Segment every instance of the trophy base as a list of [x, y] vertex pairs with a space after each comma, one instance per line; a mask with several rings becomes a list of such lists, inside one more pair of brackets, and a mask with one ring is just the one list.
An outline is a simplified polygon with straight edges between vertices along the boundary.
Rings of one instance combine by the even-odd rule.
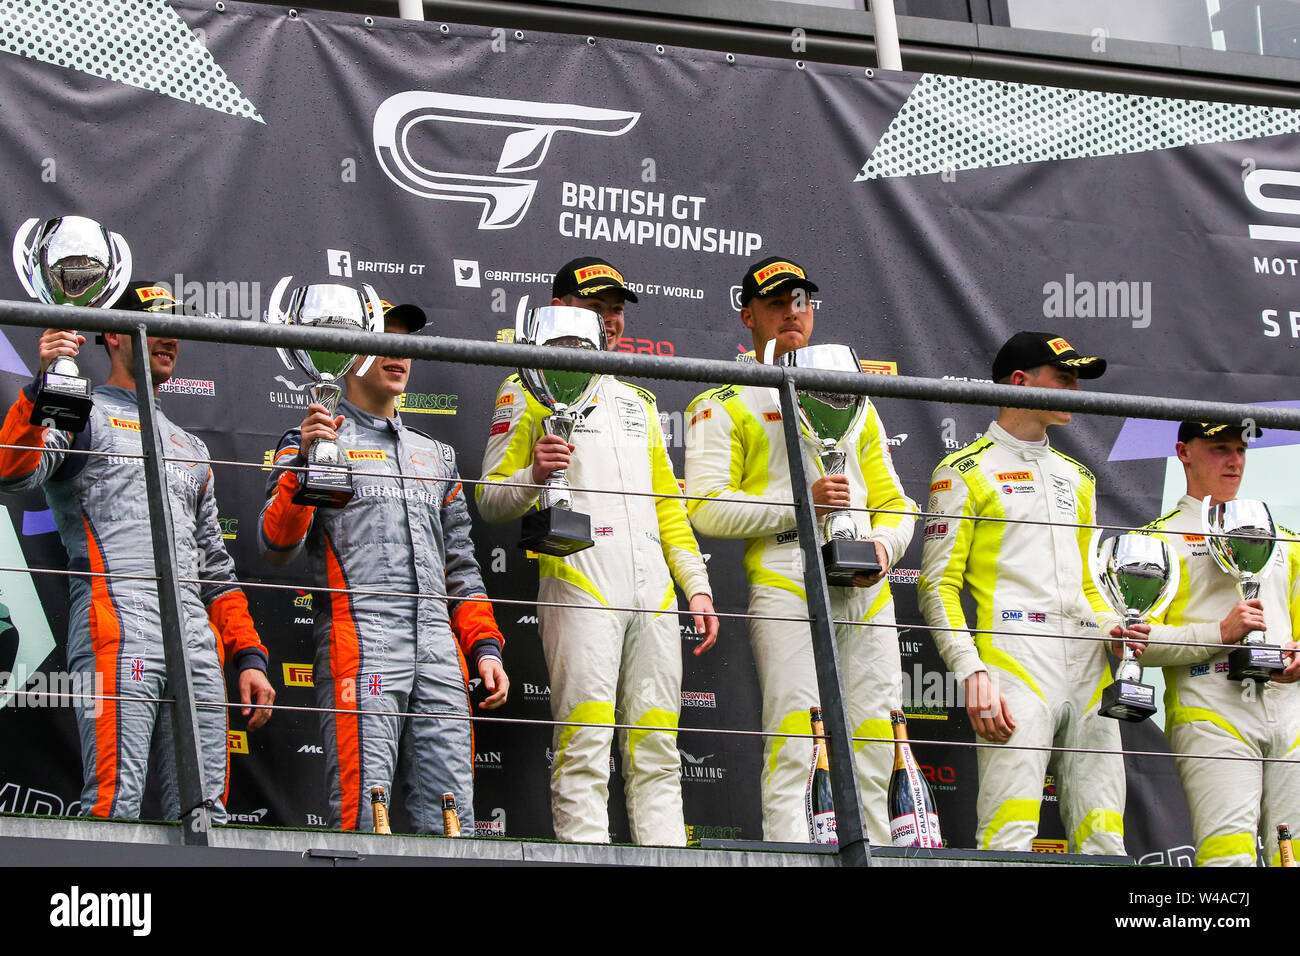
[[350, 473], [344, 468], [325, 466], [313, 466], [309, 464], [308, 470], [304, 473], [299, 487], [292, 500], [294, 504], [339, 509], [344, 508], [354, 495]]
[[1156, 712], [1155, 687], [1134, 680], [1118, 679], [1108, 686], [1103, 692], [1099, 713], [1103, 716], [1115, 719], [1133, 722], [1143, 721]]
[[1229, 664], [1228, 679], [1236, 682], [1251, 680], [1261, 683], [1268, 681], [1272, 675], [1285, 669], [1281, 648], [1276, 645], [1253, 645], [1239, 647], [1229, 653]]
[[590, 529], [590, 519], [588, 515], [561, 508], [553, 507], [525, 514], [521, 524], [522, 535], [518, 544], [520, 548], [560, 557], [581, 551], [594, 545]]
[[61, 373], [47, 371], [42, 379], [30, 418], [30, 423], [39, 426], [54, 427], [77, 434], [84, 430], [92, 407], [91, 384], [88, 378]]
[[858, 540], [839, 538], [828, 541], [822, 548], [822, 557], [828, 584], [835, 586], [848, 587], [854, 586], [853, 579], [856, 575], [872, 575], [880, 573], [882, 568], [879, 562], [874, 542], [869, 540]]

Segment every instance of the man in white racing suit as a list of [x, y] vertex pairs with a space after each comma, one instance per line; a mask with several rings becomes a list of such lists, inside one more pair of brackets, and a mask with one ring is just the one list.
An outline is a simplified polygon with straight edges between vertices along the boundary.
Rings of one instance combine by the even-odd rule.
[[[1265, 858], [1278, 865], [1277, 824], [1300, 826], [1300, 686], [1300, 655], [1288, 654], [1289, 666], [1264, 684], [1227, 680], [1229, 648], [1253, 630], [1265, 631], [1267, 642], [1293, 648], [1300, 628], [1300, 543], [1279, 541], [1257, 599], [1242, 601], [1234, 577], [1221, 570], [1207, 550], [1200, 504], [1208, 494], [1214, 504], [1235, 499], [1244, 473], [1246, 445], [1241, 428], [1202, 422], [1182, 422], [1175, 450], [1185, 470], [1187, 492], [1174, 510], [1147, 526], [1161, 532], [1179, 558], [1180, 586], [1166, 611], [1129, 633], [1159, 642], [1146, 645], [1141, 663], [1164, 666], [1166, 730], [1190, 808], [1198, 866], [1256, 866], [1257, 833], [1264, 832]], [[1277, 757], [1286, 762], [1255, 763], [1214, 757]], [[1278, 526], [1278, 536], [1292, 538], [1297, 535]]]
[[[1097, 618], [1107, 613], [1089, 575], [1085, 553], [1095, 510], [1095, 481], [1090, 469], [1049, 446], [1046, 427], [1070, 423], [1071, 412], [1004, 408], [983, 436], [942, 460], [932, 475], [918, 591], [921, 608], [946, 664], [964, 686], [966, 709], [977, 736], [995, 745], [978, 748], [977, 846], [986, 849], [1030, 851], [1038, 827], [1045, 772], [1053, 762], [1059, 779], [1059, 807], [1071, 848], [1081, 853], [1122, 854], [1125, 778], [1118, 721], [1098, 714], [1102, 691], [1113, 681]], [[993, 377], [999, 384], [1076, 390], [1080, 378], [1097, 378], [1105, 371], [1105, 360], [1080, 355], [1063, 337], [1051, 333], [1019, 332], [1002, 347], [993, 363]], [[960, 602], [963, 588], [974, 598], [976, 626], [973, 638]], [[1061, 747], [1115, 752], [1102, 754], [1015, 748]]]
[[[701, 394], [687, 410], [687, 495], [729, 500], [688, 500], [692, 523], [703, 536], [746, 539], [744, 564], [749, 585], [749, 614], [808, 618], [802, 558], [794, 507], [773, 505], [794, 499], [778, 397], [772, 388], [727, 386]], [[804, 802], [812, 751], [811, 739], [783, 734], [811, 734], [809, 708], [820, 703], [809, 624], [756, 618], [750, 621], [750, 638], [762, 695], [762, 725], [766, 734], [761, 782], [764, 838], [769, 841], [810, 842]], [[846, 706], [855, 737], [891, 738], [889, 711], [899, 706], [900, 658], [891, 592], [883, 571], [850, 588], [830, 587], [833, 619], [854, 622], [835, 626]], [[852, 512], [860, 538], [874, 540], [880, 565], [886, 570], [901, 557], [911, 539], [916, 506], [905, 494], [891, 462], [885, 429], [874, 404], [855, 433], [842, 444], [849, 449], [845, 475], [823, 475], [816, 442], [804, 435], [804, 467], [813, 480], [810, 491], [819, 512], [847, 507], [882, 509], [878, 512]], [[775, 340], [774, 357], [809, 344], [815, 322], [810, 294], [819, 289], [795, 262], [775, 256], [750, 265], [742, 282], [742, 321], [750, 331], [760, 361], [770, 340]], [[886, 743], [854, 742], [856, 769], [871, 842], [891, 843], [886, 800], [893, 749]]]
[[[682, 662], [674, 580], [687, 596], [701, 640], [696, 655], [714, 646], [718, 628], [706, 569], [679, 496], [680, 492], [667, 455], [654, 394], [604, 374], [587, 409], [579, 409], [572, 444], [542, 431], [548, 411], [527, 393], [516, 375], [505, 380], [498, 393], [482, 468], [485, 482], [475, 490], [480, 513], [490, 522], [514, 521], [538, 505], [539, 489], [512, 483], [541, 484], [556, 470], [564, 469], [573, 487], [572, 509], [590, 516], [595, 546], [564, 557], [539, 555], [539, 628], [550, 679], [552, 715], [556, 721], [583, 724], [630, 724], [648, 728], [676, 728], [680, 709]], [[561, 725], [555, 727], [551, 784], [553, 822], [557, 839], [575, 842], [608, 842], [608, 778], [612, 729]], [[675, 729], [620, 731], [625, 792], [632, 839], [641, 845], [684, 845], [686, 840]], [[624, 329], [624, 302], [638, 300], [611, 264], [591, 256], [569, 261], [554, 277], [552, 303], [597, 311], [605, 324], [608, 350], [615, 349]], [[583, 492], [580, 488], [643, 493], [639, 495]]]

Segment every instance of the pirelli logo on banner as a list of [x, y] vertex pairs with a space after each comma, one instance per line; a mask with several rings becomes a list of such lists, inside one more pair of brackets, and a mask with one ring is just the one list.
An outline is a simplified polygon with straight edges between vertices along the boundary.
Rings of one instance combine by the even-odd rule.
[[228, 752], [232, 754], [249, 754], [247, 733], [244, 731], [228, 730]]
[[1024, 481], [1034, 481], [1034, 476], [1032, 471], [1016, 471], [1012, 472], [997, 473], [996, 480], [1001, 482]]
[[581, 286], [591, 279], [604, 277], [613, 279], [620, 284], [624, 284], [622, 276], [612, 267], [605, 265], [594, 265], [578, 269], [575, 273], [577, 284]]
[[136, 432], [141, 432], [140, 422], [133, 420], [123, 419], [115, 417], [110, 417], [110, 424], [114, 427]]
[[1054, 839], [1033, 839], [1031, 846], [1032, 852], [1059, 853], [1066, 853], [1068, 849], [1067, 841]]
[[284, 685], [288, 687], [314, 687], [312, 664], [282, 662]]
[[767, 422], [778, 422], [782, 420], [781, 412], [766, 412], [763, 419]]
[[930, 493], [932, 494], [941, 491], [951, 490], [952, 483], [950, 479], [946, 479], [934, 482], [930, 486]]
[[1065, 338], [1058, 337], [1048, 341], [1048, 346], [1052, 349], [1055, 354], [1059, 355], [1067, 351], [1071, 351], [1072, 347]]
[[351, 460], [361, 460], [386, 461], [386, 454], [383, 450], [347, 449], [347, 457]]
[[858, 360], [863, 373], [868, 374], [891, 375], [897, 376], [899, 373], [897, 362], [872, 360]]

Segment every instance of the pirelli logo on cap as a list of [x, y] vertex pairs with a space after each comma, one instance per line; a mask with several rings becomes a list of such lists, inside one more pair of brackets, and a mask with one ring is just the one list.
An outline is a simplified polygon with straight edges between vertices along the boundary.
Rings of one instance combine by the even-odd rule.
[[169, 290], [160, 286], [150, 286], [137, 289], [135, 291], [138, 297], [141, 302], [148, 302], [155, 299], [164, 298], [170, 302], [174, 303], [175, 299]]
[[778, 275], [785, 274], [794, 275], [801, 279], [807, 279], [804, 271], [791, 262], [781, 261], [768, 265], [754, 274], [755, 283], [761, 287], [768, 280]]
[[952, 483], [950, 479], [946, 479], [934, 482], [930, 486], [930, 493], [935, 493], [939, 491], [951, 490]]
[[897, 376], [899, 373], [897, 362], [888, 361], [868, 360], [859, 360], [859, 362], [862, 372], [866, 374], [892, 375]]
[[506, 393], [499, 397], [496, 403], [496, 407], [513, 405], [514, 401], [514, 393]]
[[1064, 338], [1058, 337], [1048, 341], [1047, 345], [1052, 349], [1055, 354], [1059, 355], [1067, 351], [1073, 350], [1073, 347]]
[[712, 410], [711, 408], [706, 408], [695, 414], [690, 420], [689, 425], [692, 426], [699, 422], [707, 420], [711, 418]]
[[386, 453], [382, 450], [376, 449], [372, 450], [360, 449], [347, 449], [347, 457], [351, 460], [365, 460], [382, 461], [386, 460]]
[[308, 663], [294, 663], [282, 662], [284, 681], [285, 686], [304, 687], [310, 687], [314, 686], [312, 665]]
[[140, 422], [133, 420], [123, 419], [115, 417], [110, 417], [110, 424], [114, 427], [136, 432], [141, 432]]
[[232, 754], [248, 754], [249, 752], [247, 733], [243, 731], [228, 730], [228, 752]]
[[621, 274], [608, 265], [592, 265], [575, 270], [575, 277], [579, 286], [586, 284], [589, 280], [600, 278], [611, 278], [621, 285], [624, 284]]
[[767, 422], [778, 422], [782, 420], [782, 416], [780, 412], [764, 412], [764, 420]]
[[995, 480], [1002, 482], [1025, 481], [1034, 481], [1034, 476], [1032, 471], [1016, 471], [1012, 472], [998, 473]]

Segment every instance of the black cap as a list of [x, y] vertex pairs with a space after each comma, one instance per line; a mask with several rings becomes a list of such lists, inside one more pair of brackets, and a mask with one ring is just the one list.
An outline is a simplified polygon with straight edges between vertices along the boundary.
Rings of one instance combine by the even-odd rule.
[[779, 289], [791, 285], [803, 288], [811, 292], [819, 292], [818, 286], [807, 278], [806, 273], [798, 264], [787, 258], [776, 256], [763, 259], [750, 265], [746, 270], [741, 286], [740, 302], [743, 307], [754, 297], [771, 295]]
[[[1242, 431], [1248, 426], [1244, 425], [1186, 421], [1179, 424], [1177, 441], [1184, 443], [1196, 438], [1214, 439], [1226, 437], [1225, 433], [1238, 432]], [[1257, 426], [1252, 426], [1252, 434], [1257, 437], [1262, 434], [1263, 430]]]
[[423, 329], [427, 323], [426, 313], [419, 306], [412, 304], [394, 304], [381, 299], [385, 322], [392, 318], [402, 322], [407, 326], [408, 332], [414, 334]]
[[568, 262], [556, 273], [552, 288], [553, 298], [562, 298], [567, 295], [590, 297], [608, 290], [618, 291], [625, 300], [635, 303], [639, 302], [637, 296], [625, 286], [622, 275], [605, 260], [595, 257], [579, 257]]
[[154, 282], [136, 282], [129, 285], [113, 305], [114, 309], [145, 312], [168, 312], [176, 314], [185, 314], [181, 303], [175, 297], [169, 286]]
[[[112, 305], [113, 309], [144, 312], [166, 312], [181, 315], [185, 314], [182, 303], [178, 301], [168, 286], [155, 282], [136, 282], [130, 284]], [[103, 333], [97, 333], [94, 340], [98, 344], [105, 344]]]
[[1096, 379], [1105, 372], [1107, 364], [1104, 359], [1093, 356], [1083, 356], [1063, 337], [1055, 333], [1022, 331], [1015, 334], [1002, 346], [994, 360], [992, 368], [992, 379], [997, 382], [1018, 370], [1024, 371], [1046, 365], [1077, 372], [1080, 379]]

